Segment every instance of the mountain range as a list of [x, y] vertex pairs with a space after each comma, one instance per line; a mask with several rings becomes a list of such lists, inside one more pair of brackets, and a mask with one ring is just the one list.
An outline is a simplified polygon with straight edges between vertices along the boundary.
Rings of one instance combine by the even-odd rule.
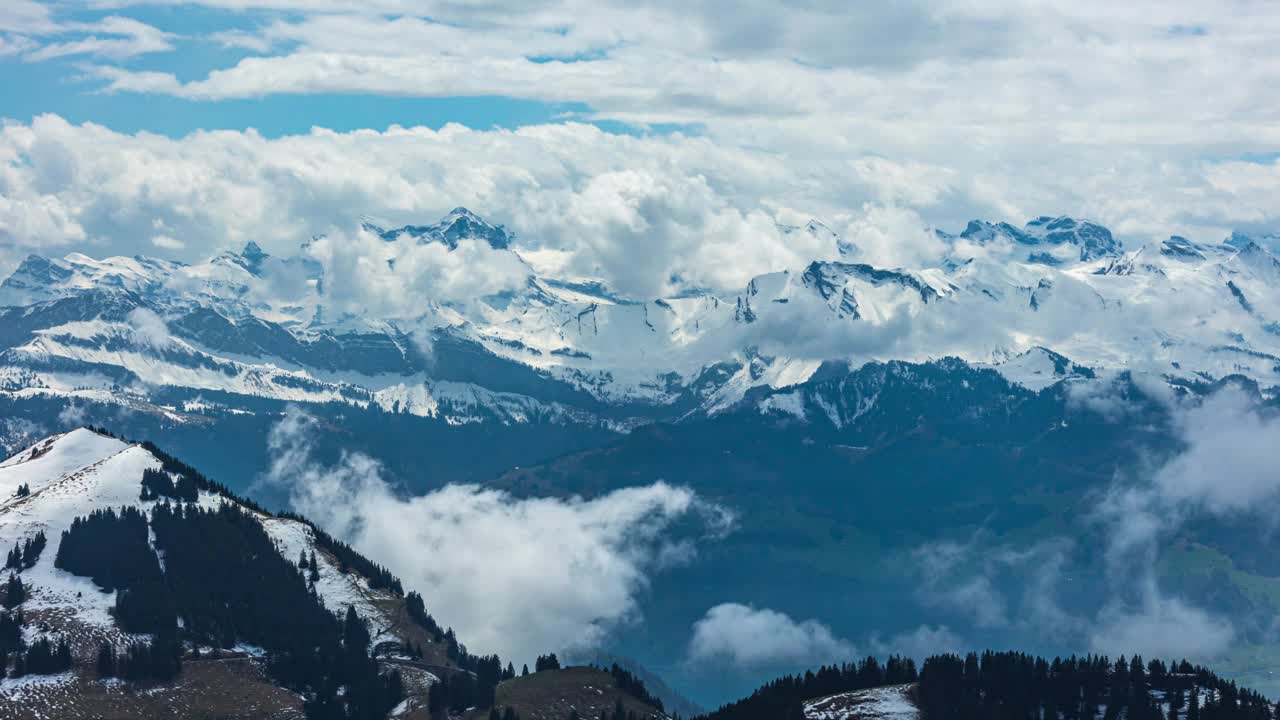
[[180, 416], [208, 416], [252, 410], [252, 398], [305, 403], [335, 402], [463, 424], [545, 422], [595, 426], [619, 433], [649, 422], [713, 415], [742, 402], [752, 390], [784, 388], [877, 360], [927, 361], [947, 356], [993, 368], [1017, 384], [1036, 390], [1073, 375], [1076, 365], [1098, 372], [1129, 370], [1184, 384], [1243, 374], [1266, 388], [1280, 383], [1280, 261], [1258, 242], [1238, 234], [1219, 244], [1201, 244], [1179, 237], [1126, 249], [1102, 225], [1070, 218], [1039, 218], [1023, 226], [973, 221], [960, 234], [935, 233], [947, 250], [936, 267], [882, 268], [858, 261], [859, 251], [818, 222], [786, 230], [829, 240], [830, 258], [756, 277], [735, 294], [688, 290], [673, 298], [622, 297], [598, 278], [546, 275], [509, 232], [459, 207], [434, 225], [382, 229], [366, 219], [361, 229], [389, 246], [408, 242], [456, 251], [460, 243], [479, 243], [526, 270], [517, 286], [477, 298], [425, 297], [408, 305], [358, 313], [341, 300], [341, 282], [303, 247], [294, 257], [270, 257], [254, 243], [195, 266], [152, 258], [28, 257], [0, 286], [0, 391], [11, 397], [48, 396], [132, 405]]

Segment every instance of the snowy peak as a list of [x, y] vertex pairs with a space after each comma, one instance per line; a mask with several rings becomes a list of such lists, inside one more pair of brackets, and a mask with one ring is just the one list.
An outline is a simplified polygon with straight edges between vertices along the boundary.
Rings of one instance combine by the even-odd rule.
[[23, 261], [11, 276], [4, 280], [0, 287], [15, 290], [36, 290], [59, 284], [69, 278], [73, 273], [66, 263], [31, 254]]
[[1280, 282], [1280, 260], [1256, 242], [1248, 241], [1223, 265], [1229, 272], [1246, 274], [1274, 286]]
[[1035, 240], [1028, 234], [1006, 222], [993, 223], [980, 220], [971, 220], [960, 234], [960, 237], [980, 244], [985, 244], [1002, 239], [1006, 239], [1024, 244], [1035, 244]]
[[143, 256], [127, 257], [111, 257], [99, 260], [74, 252], [62, 259], [51, 259], [34, 255], [28, 256], [13, 273], [0, 284], [0, 306], [29, 304], [90, 290], [114, 289], [135, 292], [145, 292], [158, 286], [164, 278], [183, 264]]
[[841, 257], [850, 256], [856, 254], [857, 248], [853, 243], [846, 240], [821, 220], [811, 219], [802, 226], [778, 224], [778, 229], [786, 236], [791, 236], [801, 234], [807, 235], [815, 239], [817, 243], [835, 247]]
[[464, 240], [482, 240], [494, 249], [510, 249], [514, 237], [502, 225], [494, 225], [463, 207], [456, 207], [435, 224], [423, 226], [409, 225], [394, 229], [385, 230], [370, 222], [365, 222], [364, 227], [388, 241], [393, 241], [406, 236], [421, 244], [436, 242], [444, 244], [452, 250], [457, 248], [458, 244]]
[[254, 275], [259, 274], [263, 261], [270, 257], [254, 242], [249, 240], [240, 254], [245, 263], [244, 268]]
[[1003, 241], [1041, 248], [1031, 252], [1026, 258], [1032, 262], [1053, 265], [1076, 260], [1087, 262], [1120, 254], [1120, 245], [1108, 229], [1097, 223], [1064, 216], [1055, 217], [1041, 216], [1027, 223], [1022, 230], [1006, 222], [994, 223], [977, 220], [971, 221], [958, 237], [980, 245]]
[[1253, 235], [1238, 231], [1233, 231], [1231, 235], [1222, 243], [1226, 246], [1238, 249], [1242, 249], [1251, 244], [1255, 244], [1265, 248], [1276, 248], [1280, 247], [1280, 233], [1269, 233], [1261, 235]]
[[1120, 254], [1120, 246], [1108, 229], [1094, 222], [1062, 216], [1054, 218], [1042, 216], [1026, 224], [1026, 233], [1040, 242], [1055, 246], [1068, 244], [1079, 248], [1081, 261], [1089, 261], [1109, 256], [1114, 256]]
[[1184, 237], [1175, 235], [1161, 243], [1160, 250], [1161, 255], [1183, 262], [1197, 262], [1205, 260], [1207, 249], [1190, 241]]
[[802, 278], [805, 284], [818, 290], [824, 299], [830, 299], [839, 287], [847, 289], [850, 281], [858, 281], [874, 287], [895, 286], [912, 291], [926, 304], [940, 299], [939, 291], [915, 275], [903, 270], [890, 270], [882, 269], [866, 264], [816, 261], [810, 264], [803, 273]]

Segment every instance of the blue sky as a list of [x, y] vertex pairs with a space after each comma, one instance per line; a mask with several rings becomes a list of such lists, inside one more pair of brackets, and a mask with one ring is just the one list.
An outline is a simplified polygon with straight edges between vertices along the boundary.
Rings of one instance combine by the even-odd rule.
[[[253, 128], [268, 137], [307, 132], [315, 125], [337, 130], [385, 128], [394, 124], [440, 126], [453, 121], [474, 128], [508, 127], [551, 122], [571, 116], [580, 116], [588, 109], [582, 103], [549, 103], [495, 96], [429, 97], [399, 97], [359, 94], [273, 95], [212, 103], [158, 95], [141, 98], [135, 95], [103, 92], [102, 82], [83, 73], [84, 57], [77, 56], [32, 63], [17, 57], [0, 60], [0, 87], [6, 88], [0, 111], [2, 117], [27, 122], [40, 113], [54, 113], [74, 122], [95, 122], [125, 132], [145, 131], [177, 137], [197, 130]], [[128, 16], [174, 36], [175, 51], [143, 55], [119, 61], [133, 71], [165, 71], [185, 80], [198, 78], [215, 69], [231, 65], [254, 53], [208, 40], [208, 35], [235, 30], [248, 31], [271, 19], [299, 17], [293, 14], [276, 12], [242, 12], [194, 6], [166, 7], [145, 6], [129, 9]], [[57, 8], [51, 14], [60, 21], [70, 23], [94, 23], [119, 12], [113, 9]], [[633, 128], [617, 123], [602, 123], [613, 131], [632, 132]], [[80, 38], [94, 33], [73, 33]]]

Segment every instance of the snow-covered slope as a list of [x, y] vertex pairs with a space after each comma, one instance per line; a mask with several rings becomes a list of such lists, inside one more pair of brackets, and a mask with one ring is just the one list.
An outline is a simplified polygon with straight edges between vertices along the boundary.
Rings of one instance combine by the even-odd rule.
[[[82, 428], [46, 438], [0, 463], [0, 546], [6, 550], [43, 532], [48, 544], [34, 565], [19, 571], [29, 596], [20, 608], [37, 633], [68, 640], [77, 659], [90, 658], [98, 642], [105, 639], [122, 647], [147, 638], [120, 632], [112, 615], [117, 592], [105, 592], [90, 579], [54, 567], [62, 536], [74, 519], [99, 509], [135, 506], [148, 513], [156, 506], [156, 500], [140, 500], [142, 471], [162, 469], [162, 460], [141, 445], [131, 444]], [[230, 502], [260, 522], [282, 556], [291, 561], [315, 555], [318, 575], [313, 587], [327, 610], [340, 613], [351, 607], [368, 622], [374, 646], [385, 648], [390, 662], [396, 662], [410, 683], [429, 684], [434, 677], [417, 662], [410, 663], [396, 649], [431, 642], [419, 633], [409, 633], [400, 618], [402, 599], [388, 591], [371, 588], [368, 579], [349, 569], [344, 572], [337, 561], [317, 540], [315, 530], [304, 521], [267, 515], [220, 493], [201, 490], [197, 502], [208, 509]], [[0, 680], [0, 702], [21, 690], [24, 684]], [[80, 682], [75, 673], [62, 678], [65, 683]], [[243, 647], [252, 656], [256, 649]], [[19, 488], [30, 490], [20, 495]]]
[[[139, 500], [143, 469], [160, 470], [162, 462], [141, 445], [128, 444], [83, 428], [42, 440], [0, 464], [0, 547], [9, 548], [43, 530], [49, 543], [35, 566], [22, 572], [23, 578], [35, 588], [25, 608], [29, 611], [71, 609], [79, 620], [105, 631], [113, 626], [108, 610], [114, 603], [114, 593], [103, 593], [89, 580], [53, 567], [62, 532], [69, 528], [73, 519], [97, 509], [136, 506], [148, 511], [158, 502]], [[329, 610], [341, 611], [350, 606], [385, 629], [393, 623], [379, 606], [390, 595], [369, 588], [368, 581], [355, 572], [341, 573], [337, 564], [316, 542], [314, 529], [301, 521], [270, 516], [246, 507], [242, 509], [259, 520], [284, 557], [294, 561], [301, 553], [317, 555], [320, 577], [315, 588]], [[220, 494], [200, 491], [199, 504], [210, 508], [233, 500]], [[17, 489], [25, 484], [31, 494], [18, 498]]]
[[1098, 223], [1064, 217], [1040, 217], [1023, 226], [975, 221], [958, 234], [937, 233], [947, 252], [934, 267], [884, 268], [861, 262], [859, 251], [820, 223], [781, 230], [809, 235], [831, 245], [826, 258], [755, 277], [738, 293], [711, 293], [693, 288], [666, 298], [626, 298], [596, 278], [558, 276], [542, 250], [521, 248], [511, 233], [459, 208], [435, 224], [387, 230], [369, 220], [362, 225], [380, 247], [429, 246], [452, 254], [469, 242], [527, 272], [522, 282], [482, 297], [412, 297], [365, 315], [335, 311], [335, 284], [306, 246], [293, 258], [271, 257], [254, 244], [194, 266], [148, 258], [30, 257], [0, 287], [0, 392], [12, 397], [86, 397], [113, 402], [146, 403], [166, 387], [174, 414], [254, 410], [246, 398], [308, 403], [337, 402], [461, 423], [583, 423], [623, 430], [642, 422], [724, 410], [741, 401], [753, 387], [782, 388], [809, 380], [824, 366], [857, 367], [871, 360], [925, 361], [948, 355], [995, 368], [1014, 381], [1037, 387], [1077, 374], [1062, 367], [1132, 370], [1182, 382], [1245, 374], [1267, 389], [1280, 384], [1280, 259], [1239, 233], [1220, 244], [1200, 244], [1180, 237], [1128, 248]]
[[805, 702], [803, 707], [805, 720], [920, 720], [920, 712], [910, 695], [915, 685], [894, 685], [833, 695]]

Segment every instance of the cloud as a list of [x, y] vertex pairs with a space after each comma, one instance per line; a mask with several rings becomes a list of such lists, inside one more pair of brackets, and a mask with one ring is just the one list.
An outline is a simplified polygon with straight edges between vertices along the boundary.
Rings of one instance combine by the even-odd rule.
[[151, 244], [157, 248], [169, 250], [180, 250], [185, 247], [185, 243], [168, 235], [158, 234], [151, 237]]
[[[992, 543], [981, 532], [967, 542], [942, 541], [921, 547], [913, 554], [921, 582], [921, 601], [983, 629], [1008, 629], [1041, 642], [1049, 638], [1066, 647], [1083, 645], [1093, 652], [1192, 657], [1209, 661], [1229, 650], [1248, 618], [1227, 616], [1162, 587], [1157, 564], [1172, 539], [1194, 528], [1207, 514], [1265, 533], [1272, 525], [1255, 521], [1260, 509], [1270, 507], [1280, 488], [1274, 472], [1274, 445], [1280, 438], [1280, 419], [1243, 389], [1228, 387], [1208, 397], [1174, 397], [1166, 389], [1144, 388], [1167, 414], [1181, 447], [1145, 472], [1117, 478], [1113, 485], [1091, 499], [1084, 532], [1101, 537], [1102, 554], [1095, 557], [1072, 557], [1073, 543], [1063, 538], [1025, 550]], [[1074, 402], [1111, 420], [1134, 416], [1136, 405], [1081, 390]], [[1108, 590], [1095, 596], [1095, 607], [1061, 603], [1069, 583], [1091, 576]], [[1117, 393], [1118, 386], [1109, 383], [1101, 386]]]
[[81, 426], [85, 424], [87, 417], [87, 412], [85, 406], [71, 402], [64, 405], [59, 412], [57, 418], [59, 426], [66, 428], [72, 428]]
[[1280, 474], [1276, 470], [1276, 449], [1280, 439], [1280, 418], [1273, 413], [1264, 413], [1250, 396], [1236, 388], [1227, 388], [1206, 399], [1203, 403], [1179, 415], [1177, 427], [1186, 448], [1154, 476], [1154, 488], [1167, 502], [1193, 504], [1219, 515], [1251, 511], [1274, 499], [1280, 491]]
[[417, 244], [409, 237], [390, 243], [362, 228], [350, 233], [335, 229], [306, 245], [305, 256], [315, 261], [322, 268], [326, 300], [335, 312], [384, 318], [415, 317], [421, 313], [423, 299], [468, 300], [523, 287], [531, 270], [512, 253], [492, 249], [486, 242], [465, 240], [452, 250], [442, 243]]
[[35, 62], [71, 56], [82, 55], [119, 60], [145, 54], [173, 50], [174, 46], [170, 41], [173, 36], [152, 26], [127, 17], [110, 16], [91, 23], [71, 23], [58, 26], [56, 32], [61, 35], [70, 33], [80, 35], [76, 39], [46, 44], [25, 54], [24, 60]]
[[695, 622], [688, 650], [689, 661], [697, 663], [727, 662], [740, 667], [756, 667], [776, 665], [802, 666], [815, 663], [826, 663], [851, 658], [856, 649], [848, 642], [835, 636], [827, 626], [815, 620], [796, 621], [786, 614], [766, 608], [757, 608], [736, 603], [724, 603], [709, 609], [703, 618]]
[[944, 625], [935, 626], [921, 625], [914, 629], [894, 635], [886, 639], [879, 636], [873, 636], [869, 644], [873, 653], [880, 656], [899, 655], [921, 661], [932, 655], [947, 653], [960, 653], [970, 649], [970, 645], [948, 627]]
[[1074, 544], [1063, 538], [1046, 538], [1028, 547], [1016, 548], [992, 543], [985, 533], [979, 532], [965, 542], [946, 540], [925, 544], [912, 553], [914, 567], [920, 579], [919, 598], [924, 605], [983, 630], [1034, 631], [1037, 637], [1063, 639], [1079, 631], [1079, 621], [1058, 603], [1059, 584]]
[[[674, 123], [697, 127], [721, 145], [767, 149], [781, 161], [818, 169], [819, 183], [871, 177], [878, 192], [845, 205], [856, 208], [864, 199], [915, 207], [943, 204], [957, 214], [978, 206], [1015, 220], [1045, 212], [1093, 216], [1139, 234], [1157, 223], [1170, 232], [1277, 216], [1267, 190], [1275, 185], [1276, 169], [1239, 158], [1275, 150], [1278, 109], [1234, 88], [1270, 87], [1280, 78], [1280, 67], [1268, 59], [1269, 39], [1280, 27], [1280, 13], [1264, 3], [1248, 3], [1226, 14], [1194, 1], [1116, 5], [1092, 0], [1065, 8], [1046, 2], [960, 3], [920, 0], [872, 10], [841, 3], [752, 2], [727, 12], [723, 4], [548, 1], [526, 6], [384, 2], [346, 13], [337, 4], [270, 0], [205, 0], [206, 5], [242, 10], [257, 26], [218, 32], [213, 40], [252, 50], [202, 75], [103, 64], [96, 69], [109, 91], [170, 94], [209, 101], [318, 93], [363, 93], [397, 97], [499, 96], [586, 106], [579, 116], [643, 124]], [[1170, 32], [1170, 28], [1209, 28], [1205, 33]], [[282, 20], [280, 7], [297, 11]]]
[[[198, 133], [179, 139], [116, 133], [96, 125], [72, 125], [57, 116], [39, 116], [30, 125], [10, 124], [0, 130], [0, 229], [14, 254], [0, 260], [12, 265], [19, 252], [79, 246], [95, 255], [147, 253], [155, 235], [182, 239], [186, 249], [171, 248], [178, 259], [195, 261], [254, 240], [272, 254], [291, 255], [318, 235], [311, 252], [346, 264], [355, 248], [372, 251], [368, 240], [346, 231], [361, 214], [384, 218], [393, 225], [428, 223], [459, 203], [520, 232], [520, 250], [560, 252], [566, 274], [603, 278], [620, 291], [644, 297], [658, 296], [678, 286], [738, 291], [755, 275], [837, 254], [834, 241], [805, 234], [783, 236], [775, 223], [774, 207], [837, 208], [844, 195], [866, 192], [864, 185], [825, 188], [817, 198], [794, 193], [793, 188], [816, 185], [805, 169], [776, 166], [764, 153], [720, 146], [705, 139], [680, 136], [638, 138], [607, 134], [592, 126], [572, 124], [523, 128], [517, 131], [477, 131], [455, 126], [336, 133], [324, 130], [269, 141], [252, 131]], [[449, 262], [428, 246], [400, 260], [415, 267]], [[458, 254], [481, 268], [501, 260], [480, 247]], [[447, 285], [467, 281], [466, 272], [450, 270]], [[495, 264], [496, 276], [510, 280], [511, 265]]]
[[1104, 654], [1140, 654], [1150, 657], [1190, 657], [1206, 659], [1218, 658], [1231, 647], [1236, 634], [1232, 624], [1225, 619], [1190, 605], [1178, 598], [1165, 596], [1152, 586], [1143, 592], [1142, 601], [1135, 606], [1127, 607], [1116, 604], [1109, 605], [1100, 613], [1088, 638], [1088, 646], [1091, 651]]
[[594, 499], [515, 498], [503, 492], [472, 485], [451, 485], [423, 496], [401, 497], [387, 484], [377, 461], [358, 453], [344, 453], [334, 466], [318, 465], [313, 456], [314, 419], [292, 408], [269, 434], [272, 467], [263, 482], [288, 490], [294, 508], [391, 568], [409, 588], [421, 591], [430, 610], [443, 622], [453, 626], [475, 652], [498, 652], [520, 664], [547, 650], [595, 647], [617, 624], [639, 621], [636, 598], [665, 563], [688, 558], [698, 543], [717, 539], [730, 530], [733, 517], [723, 508], [707, 504], [689, 490], [660, 483], [621, 489]]
[[152, 347], [160, 349], [167, 347], [173, 342], [172, 335], [165, 321], [154, 311], [140, 307], [131, 311], [128, 316], [128, 321], [132, 328], [135, 338], [139, 342]]

